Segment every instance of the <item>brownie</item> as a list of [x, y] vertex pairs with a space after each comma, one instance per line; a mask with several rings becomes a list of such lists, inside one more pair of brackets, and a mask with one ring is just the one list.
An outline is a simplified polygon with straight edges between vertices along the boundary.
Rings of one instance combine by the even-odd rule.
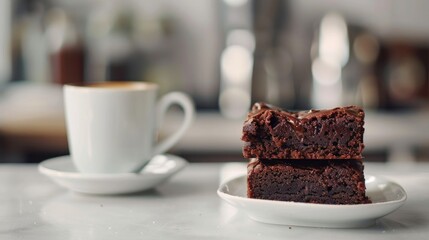
[[371, 203], [365, 193], [365, 184], [362, 161], [356, 160], [288, 160], [284, 161], [272, 160], [259, 160], [253, 159], [248, 163], [247, 193], [249, 198], [299, 202], [327, 204], [356, 204]]
[[243, 149], [244, 158], [272, 159], [362, 159], [364, 126], [364, 112], [360, 107], [354, 106], [340, 107], [327, 110], [314, 110], [295, 112], [285, 111], [267, 104], [261, 103], [256, 103], [249, 114], [247, 119], [244, 123], [242, 134], [242, 139], [245, 143]]

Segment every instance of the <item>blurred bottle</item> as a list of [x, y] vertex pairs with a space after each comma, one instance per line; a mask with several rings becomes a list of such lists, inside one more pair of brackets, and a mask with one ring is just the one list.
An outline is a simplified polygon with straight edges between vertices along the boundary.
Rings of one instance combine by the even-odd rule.
[[112, 2], [106, 2], [105, 4], [101, 4], [96, 8], [91, 11], [86, 22], [85, 29], [85, 42], [88, 49], [88, 65], [87, 78], [89, 82], [99, 82], [107, 80], [107, 66], [111, 52], [116, 49], [110, 45], [118, 37], [111, 37], [113, 25], [119, 10]]
[[255, 37], [252, 30], [252, 6], [250, 1], [233, 1], [224, 0], [220, 4], [224, 17], [220, 25], [225, 37], [225, 45], [220, 56], [220, 71], [219, 106], [221, 114], [228, 118], [235, 118], [239, 119], [244, 117], [247, 113], [251, 105], [252, 71], [254, 63]]
[[376, 36], [367, 30], [361, 27], [351, 25], [349, 28], [349, 34], [351, 46], [351, 50], [350, 59], [344, 71], [344, 76], [345, 80], [344, 85], [344, 105], [359, 105], [368, 108], [376, 109], [379, 105], [379, 92], [378, 79], [376, 75], [376, 69], [375, 64], [379, 55], [379, 49], [380, 43]]
[[388, 94], [388, 99], [390, 107], [416, 107], [423, 96], [426, 89], [425, 87], [427, 76], [425, 66], [419, 55], [419, 48], [409, 46], [407, 45], [399, 44], [397, 45], [393, 45], [389, 50], [389, 59], [386, 66], [385, 84]]
[[173, 73], [175, 65], [171, 62], [173, 48], [171, 39], [173, 30], [172, 21], [168, 16], [163, 15], [156, 2], [135, 2], [129, 5], [114, 2], [110, 2], [101, 5], [92, 11], [86, 23], [85, 38], [89, 50], [88, 73], [89, 79], [96, 82], [109, 80], [122, 81], [150, 81], [159, 84], [161, 93], [174, 89], [178, 90], [177, 74]]
[[285, 1], [253, 1], [254, 7], [254, 28], [256, 43], [252, 82], [252, 102], [265, 101], [275, 105], [287, 108], [293, 108], [295, 103], [295, 88], [293, 78], [293, 61], [292, 56], [289, 50], [290, 46], [290, 36], [288, 36], [289, 6]]
[[343, 82], [344, 78], [343, 74], [343, 70], [349, 59], [349, 42], [347, 25], [345, 19], [340, 15], [336, 13], [329, 13], [322, 18], [316, 37], [314, 47], [315, 50], [311, 68], [313, 79], [311, 101], [312, 107], [321, 109], [326, 108], [331, 108], [344, 104]]
[[380, 53], [376, 63], [376, 75], [379, 88], [379, 102], [380, 108], [396, 110], [397, 109], [413, 109], [428, 106], [429, 91], [428, 66], [429, 61], [428, 54], [429, 49], [425, 46], [414, 42], [401, 41], [399, 42], [392, 39], [380, 42]]
[[11, 21], [11, 0], [1, 0], [0, 3], [0, 84], [9, 80], [11, 76], [11, 62], [10, 41], [11, 33], [10, 29]]
[[52, 9], [47, 13], [46, 34], [49, 45], [51, 59], [53, 82], [60, 84], [79, 84], [84, 82], [84, 64], [85, 56], [84, 47], [77, 29], [69, 15], [63, 9]]
[[16, 21], [14, 28], [22, 30], [20, 35], [21, 37], [19, 40], [22, 48], [23, 70], [23, 79], [17, 79], [20, 80], [24, 80], [37, 83], [46, 83], [51, 82], [52, 77], [51, 74], [48, 44], [46, 40], [43, 19], [45, 11], [45, 6], [40, 2], [34, 2], [34, 4], [27, 6], [26, 11], [19, 20]]

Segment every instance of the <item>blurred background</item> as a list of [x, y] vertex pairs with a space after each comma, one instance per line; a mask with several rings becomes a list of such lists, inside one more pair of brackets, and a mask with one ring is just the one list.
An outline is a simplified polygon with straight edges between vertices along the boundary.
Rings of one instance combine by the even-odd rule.
[[[50, 157], [68, 154], [61, 86], [68, 83], [86, 83], [106, 81], [142, 81], [155, 82], [161, 86], [161, 94], [172, 91], [184, 91], [193, 97], [198, 111], [196, 122], [184, 138], [172, 151], [192, 161], [242, 161], [240, 140], [242, 123], [252, 103], [261, 100], [291, 110], [322, 108], [354, 104], [364, 106], [366, 111], [365, 154], [367, 161], [393, 161], [404, 162], [429, 160], [429, 30], [427, 26], [429, 2], [424, 0], [363, 0], [359, 1], [345, 0], [271, 0], [267, 1], [253, 0], [122, 0], [0, 0], [0, 162], [38, 162]], [[177, 127], [180, 114], [176, 114], [173, 112], [163, 125], [160, 136], [167, 135]]]

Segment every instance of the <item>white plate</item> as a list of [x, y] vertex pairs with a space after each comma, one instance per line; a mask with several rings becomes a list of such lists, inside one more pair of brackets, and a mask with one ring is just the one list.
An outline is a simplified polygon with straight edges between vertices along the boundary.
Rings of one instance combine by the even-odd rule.
[[105, 195], [122, 194], [130, 193], [147, 190], [157, 186], [179, 171], [187, 165], [187, 161], [177, 156], [171, 155], [158, 155], [154, 157], [140, 173], [101, 174], [84, 174], [77, 172], [73, 164], [70, 156], [64, 156], [46, 160], [39, 164], [39, 171], [43, 174], [51, 178], [54, 182], [75, 192], [90, 194], [101, 194]]
[[228, 181], [220, 186], [217, 192], [221, 198], [236, 208], [242, 210], [252, 219], [256, 221], [273, 224], [314, 227], [345, 228], [349, 228], [366, 227], [375, 224], [375, 220], [384, 216], [394, 211], [404, 204], [407, 198], [405, 190], [401, 186], [380, 177], [366, 175], [366, 179], [367, 194], [373, 202], [369, 204], [341, 205], [316, 204], [306, 203], [251, 199], [246, 197], [247, 185], [246, 180], [246, 176], [241, 176]]

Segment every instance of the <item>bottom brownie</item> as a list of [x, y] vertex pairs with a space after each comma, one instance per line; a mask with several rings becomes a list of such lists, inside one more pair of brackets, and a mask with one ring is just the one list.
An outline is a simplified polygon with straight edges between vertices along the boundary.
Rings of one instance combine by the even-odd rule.
[[249, 198], [312, 203], [331, 204], [354, 204], [371, 203], [365, 193], [365, 184], [362, 161], [356, 160], [278, 160], [258, 160], [254, 159], [248, 164], [247, 193]]

